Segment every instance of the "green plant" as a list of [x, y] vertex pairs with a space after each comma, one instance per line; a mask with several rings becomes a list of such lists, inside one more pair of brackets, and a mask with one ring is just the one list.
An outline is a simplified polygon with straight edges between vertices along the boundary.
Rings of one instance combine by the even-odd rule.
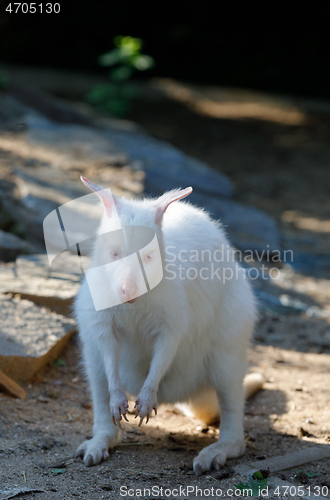
[[0, 90], [4, 90], [8, 86], [9, 80], [8, 82], [8, 78], [4, 73], [0, 72]]
[[[266, 473], [264, 477], [262, 471], [256, 471], [253, 475], [249, 475], [249, 479], [247, 483], [241, 482], [234, 486], [238, 489], [242, 491], [244, 495], [251, 496], [259, 496], [262, 490], [266, 488], [269, 478]], [[268, 473], [269, 475], [269, 470]]]
[[62, 367], [66, 367], [67, 365], [66, 361], [62, 358], [58, 358], [54, 361], [53, 365], [56, 366]]
[[129, 81], [136, 71], [144, 71], [149, 69], [154, 65], [154, 61], [150, 56], [141, 53], [143, 43], [141, 39], [128, 36], [116, 36], [114, 39], [115, 48], [99, 57], [98, 61], [101, 66], [112, 67], [108, 74], [109, 79], [109, 83], [97, 86], [88, 93], [87, 97], [87, 101], [95, 106], [99, 111], [109, 113], [118, 117], [124, 117], [130, 107], [130, 101], [137, 93], [137, 86]]

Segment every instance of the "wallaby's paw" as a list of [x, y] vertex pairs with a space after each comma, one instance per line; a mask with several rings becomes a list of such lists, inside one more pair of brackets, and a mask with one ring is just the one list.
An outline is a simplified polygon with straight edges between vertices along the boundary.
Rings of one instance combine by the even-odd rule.
[[85, 464], [88, 467], [99, 464], [100, 462], [109, 458], [109, 454], [108, 449], [116, 445], [118, 441], [118, 437], [112, 437], [103, 433], [93, 437], [93, 438], [85, 441], [79, 446], [75, 454], [75, 457], [79, 457], [82, 456]]
[[118, 426], [122, 431], [121, 423], [122, 417], [128, 422], [126, 415], [128, 408], [128, 402], [125, 394], [121, 391], [117, 391], [111, 395], [110, 400], [110, 411], [114, 424]]
[[135, 417], [135, 418], [140, 417], [140, 421], [138, 426], [140, 427], [143, 422], [143, 419], [146, 418], [146, 423], [148, 423], [150, 417], [153, 409], [155, 411], [155, 415], [157, 415], [157, 397], [155, 392], [148, 390], [142, 389], [135, 403], [135, 407], [137, 411]]
[[243, 454], [245, 450], [245, 445], [244, 441], [237, 441], [232, 443], [228, 442], [219, 443], [215, 443], [203, 449], [199, 454], [194, 460], [193, 467], [196, 476], [199, 476], [208, 471], [212, 469], [219, 470], [225, 463], [228, 458], [235, 458]]

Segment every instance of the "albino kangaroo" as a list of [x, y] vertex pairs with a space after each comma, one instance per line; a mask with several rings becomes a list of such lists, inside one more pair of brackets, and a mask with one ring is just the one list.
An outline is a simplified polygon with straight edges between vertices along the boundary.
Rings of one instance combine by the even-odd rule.
[[83, 182], [98, 194], [104, 206], [103, 216], [92, 253], [91, 272], [87, 271], [74, 306], [82, 345], [84, 363], [92, 394], [94, 414], [93, 438], [82, 443], [75, 456], [82, 456], [86, 466], [94, 465], [109, 457], [108, 450], [116, 445], [119, 439], [122, 418], [127, 419], [127, 393], [136, 398], [136, 407], [140, 425], [162, 403], [184, 403], [185, 410], [207, 423], [219, 421], [221, 408], [221, 423], [219, 440], [201, 451], [194, 461], [194, 471], [198, 476], [212, 468], [220, 469], [228, 458], [239, 457], [245, 450], [243, 423], [244, 398], [261, 388], [263, 381], [261, 376], [250, 376], [243, 382], [247, 367], [247, 348], [257, 315], [254, 296], [243, 270], [234, 260], [234, 253], [220, 224], [212, 219], [206, 212], [180, 200], [192, 193], [192, 188], [167, 192], [158, 199], [131, 200], [113, 198], [110, 191], [83, 178]]

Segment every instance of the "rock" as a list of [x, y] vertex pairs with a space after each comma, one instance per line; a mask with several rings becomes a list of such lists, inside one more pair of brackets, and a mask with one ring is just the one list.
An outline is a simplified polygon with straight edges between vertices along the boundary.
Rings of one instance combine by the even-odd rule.
[[33, 144], [46, 145], [61, 152], [65, 152], [68, 156], [69, 161], [76, 159], [91, 160], [98, 161], [103, 160], [109, 164], [127, 164], [129, 159], [125, 151], [112, 140], [105, 135], [102, 129], [72, 124], [60, 124], [50, 120], [40, 115], [30, 113], [25, 116], [24, 120], [27, 130], [25, 137], [28, 143]]
[[233, 193], [233, 185], [227, 176], [213, 170], [205, 163], [189, 157], [173, 146], [165, 142], [154, 139], [132, 127], [124, 127], [120, 121], [111, 120], [106, 128], [100, 129], [75, 125], [61, 125], [36, 115], [30, 114], [25, 117], [25, 122], [28, 128], [26, 138], [29, 143], [47, 144], [51, 147], [64, 149], [72, 156], [79, 154], [79, 157], [97, 160], [106, 159], [110, 163], [128, 164], [146, 172], [148, 189], [149, 193], [158, 194], [175, 187], [184, 187], [187, 183], [192, 185], [197, 191], [230, 197]]
[[152, 195], [159, 195], [168, 190], [179, 187], [185, 187], [192, 186], [195, 191], [207, 193], [215, 195], [231, 196], [233, 191], [222, 178], [222, 175], [212, 171], [207, 170], [203, 172], [192, 170], [190, 167], [190, 160], [186, 164], [176, 170], [169, 168], [161, 168], [157, 167], [156, 169], [145, 167], [146, 177], [146, 192]]
[[24, 240], [13, 234], [4, 231], [0, 229], [0, 260], [6, 262], [14, 261], [18, 255], [36, 252], [36, 247], [32, 244]]
[[[77, 173], [77, 180], [73, 180], [65, 172], [49, 167], [36, 168], [31, 171], [22, 168], [14, 170], [21, 195], [21, 201], [28, 210], [31, 220], [31, 226], [36, 224], [39, 238], [44, 242], [44, 236], [46, 236], [46, 247], [48, 251], [50, 246], [55, 253], [63, 251], [79, 242], [93, 237], [101, 219], [102, 209], [97, 196], [86, 188], [81, 182]], [[113, 177], [112, 190], [116, 196], [124, 194], [119, 186], [134, 189], [142, 182], [137, 180], [133, 181], [129, 171], [126, 175], [123, 171], [121, 176]], [[67, 241], [63, 240], [63, 227], [65, 228]], [[60, 221], [56, 212], [59, 206]]]
[[52, 264], [50, 269], [48, 258], [46, 254], [38, 254], [18, 257], [16, 260], [16, 273], [20, 276], [26, 275], [46, 277], [54, 277], [76, 281], [76, 279], [80, 280], [82, 275], [81, 260], [83, 263], [83, 267], [86, 268], [89, 263], [89, 258], [85, 256], [79, 257], [68, 252], [64, 252], [57, 257]]
[[[317, 306], [311, 306], [294, 297], [287, 294], [282, 294], [277, 297], [270, 294], [262, 290], [255, 290], [255, 293], [258, 299], [259, 305], [262, 309], [270, 310], [282, 315], [297, 314], [305, 313], [308, 317], [314, 317], [322, 319], [330, 319], [330, 312]], [[330, 342], [326, 337], [316, 342], [320, 345], [325, 346], [329, 346]]]
[[[5, 267], [0, 269], [0, 293], [4, 293], [19, 294], [22, 298], [30, 300], [39, 305], [46, 306], [52, 310], [68, 316], [71, 314], [71, 308], [74, 298], [78, 291], [80, 285], [81, 275], [80, 261], [78, 256], [71, 255], [66, 252], [58, 256], [54, 261], [54, 269], [50, 268], [47, 255], [34, 255], [21, 258], [18, 259], [15, 267]], [[84, 258], [85, 266], [87, 266], [88, 259]]]
[[[30, 113], [25, 118], [27, 129], [25, 139], [32, 145], [46, 147], [55, 153], [53, 164], [47, 168], [36, 168], [16, 169], [15, 173], [19, 181], [24, 204], [35, 212], [35, 216], [39, 223], [55, 208], [86, 193], [79, 180], [75, 181], [65, 170], [71, 168], [73, 163], [86, 161], [111, 164], [130, 165], [133, 170], [143, 170], [146, 174], [145, 189], [148, 194], [159, 195], [170, 188], [191, 186], [195, 189], [189, 200], [211, 212], [214, 217], [221, 219], [228, 232], [233, 244], [242, 250], [280, 250], [279, 233], [276, 222], [265, 213], [257, 209], [229, 200], [233, 193], [232, 183], [226, 176], [213, 170], [205, 163], [189, 157], [170, 144], [150, 137], [129, 124], [114, 120], [109, 121], [101, 128], [79, 125], [55, 123], [42, 116]], [[84, 214], [83, 225], [88, 223], [92, 229], [96, 219], [88, 207], [80, 212], [81, 202], [70, 206], [71, 213], [70, 218], [76, 220], [81, 219], [80, 213]], [[114, 178], [110, 177], [105, 183], [113, 190]], [[49, 239], [54, 232], [50, 230]], [[54, 219], [54, 225], [59, 223]]]
[[[70, 227], [73, 244], [82, 240], [79, 235], [84, 231], [90, 238], [101, 216], [96, 196], [81, 198], [87, 192], [80, 182], [78, 174], [76, 182], [63, 167], [70, 169], [71, 162], [88, 161], [122, 164], [126, 163], [131, 164], [134, 169], [142, 169], [146, 172], [148, 191], [158, 195], [168, 189], [191, 184], [201, 193], [221, 194], [230, 197], [233, 191], [231, 183], [227, 177], [215, 172], [202, 162], [185, 156], [182, 152], [170, 145], [154, 139], [140, 132], [134, 127], [124, 126], [123, 122], [110, 121], [103, 130], [77, 125], [61, 125], [34, 114], [29, 114], [24, 118], [28, 128], [25, 137], [30, 144], [50, 148], [56, 152], [51, 165], [43, 167], [25, 168], [18, 168], [14, 170], [22, 197], [22, 202], [34, 215], [34, 221], [41, 225], [46, 217], [58, 207], [67, 203], [65, 210], [70, 220], [75, 222]], [[58, 235], [61, 231], [56, 217], [52, 214], [46, 224], [53, 226], [46, 237], [51, 241], [51, 246], [60, 250], [65, 250], [62, 240]], [[116, 194], [116, 183], [119, 188], [130, 186], [136, 190], [136, 181], [130, 183], [128, 177], [134, 179], [134, 175], [126, 175], [126, 180], [114, 174], [105, 185], [111, 185], [112, 191]], [[72, 199], [77, 201], [68, 204]], [[116, 168], [120, 173], [124, 170]], [[142, 184], [142, 177], [138, 183]]]
[[0, 294], [0, 314], [2, 319], [0, 327], [0, 369], [9, 377], [19, 382], [28, 380], [39, 371], [42, 367], [56, 359], [71, 335], [75, 330], [75, 323], [73, 319], [66, 318], [61, 315], [49, 312], [39, 307], [29, 300], [10, 297]]
[[280, 237], [277, 223], [269, 216], [256, 208], [247, 206], [224, 198], [216, 198], [212, 196], [205, 196], [194, 192], [189, 196], [190, 202], [208, 210], [214, 218], [220, 219], [229, 236], [230, 240], [236, 247], [242, 251], [256, 251], [260, 252], [269, 250], [271, 252], [275, 250], [280, 250]]
[[233, 196], [233, 185], [227, 176], [213, 170], [206, 164], [193, 158], [187, 156], [182, 152], [170, 144], [150, 137], [146, 134], [133, 131], [119, 131], [113, 126], [108, 128], [105, 134], [108, 139], [113, 142], [125, 152], [137, 165], [140, 168], [146, 172], [146, 188], [148, 193], [157, 195], [167, 190], [177, 187], [186, 187], [191, 184], [197, 192], [209, 193], [229, 197]]
[[1, 229], [5, 231], [10, 231], [11, 227], [13, 227], [16, 221], [10, 211], [6, 205], [6, 201], [5, 204], [3, 198], [3, 193], [2, 184], [4, 183], [2, 179], [2, 183], [0, 180], [0, 229]]
[[9, 499], [26, 494], [27, 493], [31, 493], [44, 492], [44, 490], [40, 489], [24, 487], [13, 487], [15, 488], [9, 487], [5, 487], [0, 489], [0, 496], [1, 494], [0, 500], [5, 500]]
[[[86, 189], [81, 182], [78, 174], [76, 182], [69, 178], [65, 173], [50, 166], [32, 169], [17, 168], [13, 170], [16, 177], [21, 195], [21, 200], [25, 207], [30, 210], [38, 224], [41, 226], [45, 218], [51, 211], [63, 205], [87, 194]], [[97, 205], [97, 197], [94, 204]]]
[[10, 96], [5, 93], [0, 93], [0, 127], [5, 129], [12, 128], [17, 123], [22, 121], [23, 117], [28, 113], [32, 111], [32, 109], [16, 100], [16, 99]]
[[14, 99], [24, 106], [31, 107], [44, 115], [55, 121], [65, 123], [75, 123], [89, 125], [91, 122], [91, 118], [80, 112], [67, 101], [51, 95], [38, 89], [37, 91], [31, 87], [22, 86], [16, 83], [12, 83], [7, 90], [7, 94], [13, 99]]
[[294, 254], [294, 258], [290, 264], [294, 270], [306, 275], [321, 279], [326, 275], [330, 274], [330, 257], [327, 255], [314, 253], [310, 253], [300, 252], [295, 250]]

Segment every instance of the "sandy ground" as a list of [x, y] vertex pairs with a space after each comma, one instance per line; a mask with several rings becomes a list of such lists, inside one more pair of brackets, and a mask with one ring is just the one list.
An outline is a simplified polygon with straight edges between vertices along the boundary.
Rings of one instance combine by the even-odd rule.
[[[330, 408], [328, 399], [330, 355], [297, 352], [271, 346], [253, 345], [250, 350], [250, 360], [254, 370], [264, 373], [267, 379], [264, 389], [246, 403], [245, 424], [247, 449], [243, 458], [228, 460], [228, 467], [219, 472], [213, 471], [197, 479], [192, 470], [192, 460], [201, 448], [215, 441], [219, 429], [209, 428], [197, 421], [181, 415], [174, 407], [163, 407], [148, 424], [138, 429], [133, 415], [129, 416], [130, 424], [125, 423], [122, 442], [113, 450], [108, 461], [96, 467], [86, 468], [80, 459], [73, 458], [76, 447], [91, 434], [93, 416], [89, 401], [88, 389], [78, 366], [79, 352], [76, 339], [72, 339], [62, 358], [65, 362], [65, 367], [54, 366], [33, 383], [25, 386], [29, 396], [25, 401], [15, 400], [1, 395], [0, 429], [1, 437], [0, 458], [1, 462], [0, 481], [1, 487], [11, 487], [15, 485], [44, 490], [40, 493], [26, 494], [27, 499], [33, 497], [57, 499], [84, 498], [120, 498], [120, 487], [141, 489], [153, 486], [173, 489], [178, 487], [197, 486], [202, 489], [213, 487], [227, 491], [243, 478], [232, 469], [238, 464], [264, 459], [321, 444], [330, 443], [330, 428], [329, 424]], [[274, 474], [299, 486], [301, 480], [293, 478], [297, 472], [316, 473], [315, 477], [308, 480], [308, 485], [313, 488], [318, 485], [330, 489], [329, 460], [323, 460]], [[268, 327], [265, 321], [258, 331], [262, 335]], [[196, 498], [193, 493], [182, 498]], [[307, 438], [302, 435], [303, 431], [309, 433]], [[157, 498], [154, 494], [146, 498]]]
[[[321, 444], [330, 444], [330, 326], [328, 318], [309, 317], [304, 314], [282, 315], [266, 310], [261, 315], [249, 352], [251, 370], [263, 373], [266, 378], [265, 388], [246, 403], [245, 418], [247, 450], [243, 458], [228, 460], [226, 469], [196, 478], [192, 470], [192, 460], [201, 448], [215, 441], [219, 431], [182, 415], [172, 407], [161, 407], [158, 416], [138, 430], [132, 414], [129, 424], [125, 424], [122, 442], [114, 449], [108, 461], [96, 467], [86, 468], [80, 459], [72, 458], [77, 447], [91, 433], [93, 416], [90, 406], [88, 388], [79, 366], [79, 345], [74, 337], [62, 357], [64, 366], [52, 366], [31, 383], [24, 386], [28, 394], [26, 401], [14, 400], [0, 393], [0, 488], [19, 486], [43, 491], [25, 494], [23, 498], [75, 499], [121, 498], [120, 487], [135, 488], [132, 498], [139, 498], [138, 489], [157, 487], [170, 489], [191, 486], [206, 490], [197, 498], [207, 498], [207, 490], [213, 487], [227, 491], [242, 479], [233, 469], [237, 464], [264, 459]], [[208, 162], [229, 175], [237, 188], [236, 199], [262, 208], [276, 218], [281, 228], [283, 245], [317, 255], [328, 254], [330, 238], [330, 177], [328, 172], [330, 120], [325, 117], [310, 116], [300, 125], [289, 125], [271, 121], [221, 119], [193, 110], [183, 103], [170, 100], [165, 102], [136, 101], [130, 117], [145, 127], [150, 134], [170, 141], [188, 153]], [[309, 303], [329, 310], [329, 273], [294, 273], [284, 270], [278, 286], [284, 293], [288, 288]], [[323, 487], [323, 496], [330, 495], [330, 460], [326, 459], [272, 474], [300, 485], [304, 479], [311, 488]], [[175, 498], [155, 491], [146, 491], [145, 498]], [[195, 494], [183, 490], [182, 498], [196, 498]], [[295, 477], [302, 469], [306, 474]]]

